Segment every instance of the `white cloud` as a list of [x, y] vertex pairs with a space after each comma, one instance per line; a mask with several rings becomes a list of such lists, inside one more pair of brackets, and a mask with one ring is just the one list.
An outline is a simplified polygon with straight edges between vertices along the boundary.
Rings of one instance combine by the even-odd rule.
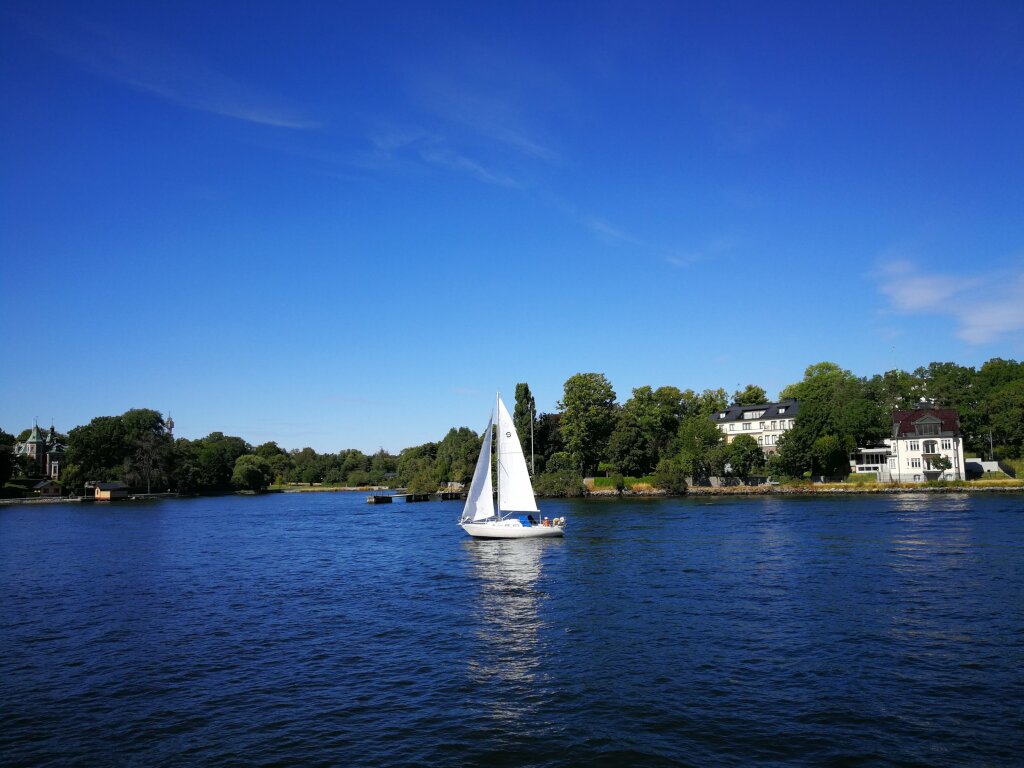
[[433, 145], [421, 147], [418, 154], [423, 161], [433, 165], [450, 168], [467, 174], [483, 182], [499, 186], [512, 187], [518, 186], [515, 180], [501, 173], [486, 168], [481, 164], [450, 148]]
[[640, 241], [598, 217], [590, 215], [583, 215], [580, 220], [584, 226], [604, 239], [636, 245], [643, 245]]
[[697, 263], [707, 260], [714, 260], [735, 250], [740, 244], [740, 239], [732, 235], [721, 235], [708, 239], [700, 248], [683, 251], [676, 251], [665, 255], [665, 261], [671, 265], [680, 268], [690, 267]]
[[441, 135], [419, 129], [387, 127], [379, 128], [367, 136], [373, 147], [372, 155], [357, 162], [357, 158], [350, 158], [349, 162], [370, 169], [391, 170], [404, 164], [425, 165], [456, 171], [470, 176], [481, 182], [502, 187], [518, 187], [516, 180], [505, 174], [493, 169], [457, 150]]
[[1009, 273], [989, 270], [982, 276], [945, 273], [923, 269], [909, 260], [898, 260], [881, 267], [882, 282], [878, 289], [889, 299], [892, 310], [907, 314], [931, 314], [952, 317], [957, 324], [956, 336], [969, 344], [980, 345], [998, 341], [1007, 335], [1024, 331], [1024, 272]]
[[42, 40], [55, 52], [98, 74], [183, 107], [253, 123], [293, 129], [312, 129], [320, 124], [311, 120], [250, 84], [235, 80], [189, 52], [129, 31], [86, 22], [60, 27], [35, 17], [20, 15], [23, 27]]

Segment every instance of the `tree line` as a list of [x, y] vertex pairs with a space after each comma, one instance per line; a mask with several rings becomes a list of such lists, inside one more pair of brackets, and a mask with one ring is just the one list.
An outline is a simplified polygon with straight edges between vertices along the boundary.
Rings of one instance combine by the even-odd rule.
[[[526, 454], [535, 466], [535, 488], [541, 494], [582, 494], [584, 477], [597, 474], [650, 477], [656, 486], [681, 491], [688, 483], [726, 474], [744, 478], [759, 472], [785, 477], [846, 474], [850, 452], [858, 446], [877, 444], [891, 433], [891, 411], [925, 401], [958, 410], [967, 452], [999, 458], [1024, 458], [1024, 363], [994, 358], [976, 369], [944, 361], [909, 372], [898, 370], [861, 378], [829, 361], [808, 366], [802, 379], [782, 389], [775, 399], [796, 398], [801, 404], [794, 428], [780, 438], [776, 453], [766, 458], [753, 438], [743, 434], [727, 444], [711, 417], [732, 403], [751, 405], [770, 401], [764, 389], [752, 383], [730, 396], [724, 388], [697, 391], [670, 386], [635, 388], [621, 404], [610, 382], [603, 373], [577, 373], [565, 381], [556, 413], [539, 413], [528, 383], [516, 385], [513, 417]], [[471, 477], [482, 437], [467, 427], [452, 428], [441, 440], [407, 448], [393, 456], [382, 449], [370, 456], [352, 448], [322, 455], [311, 448], [285, 450], [272, 441], [253, 447], [242, 438], [217, 432], [196, 440], [172, 438], [159, 411], [134, 408], [118, 416], [101, 416], [60, 436], [66, 447], [62, 481], [67, 492], [80, 493], [87, 480], [118, 480], [139, 491], [170, 491], [186, 494], [216, 494], [240, 489], [260, 491], [276, 483], [319, 483], [352, 486], [387, 485], [425, 493], [449, 482], [466, 483]], [[0, 483], [32, 469], [13, 460], [10, 446], [28, 436], [29, 429], [16, 438], [0, 429]]]
[[1024, 363], [995, 358], [976, 368], [940, 361], [910, 372], [896, 370], [861, 378], [829, 361], [808, 366], [802, 380], [783, 388], [774, 400], [795, 399], [801, 402], [794, 428], [780, 437], [776, 452], [766, 457], [752, 437], [741, 435], [728, 444], [710, 417], [730, 404], [753, 405], [770, 401], [763, 388], [752, 384], [728, 397], [724, 389], [705, 390], [698, 394], [691, 389], [638, 387], [621, 406], [609, 381], [601, 373], [579, 373], [566, 381], [557, 416], [559, 442], [545, 453], [548, 471], [569, 469], [582, 476], [603, 470], [635, 476], [653, 473], [655, 484], [669, 488], [682, 488], [687, 477], [698, 482], [727, 473], [746, 478], [755, 472], [793, 478], [810, 475], [846, 475], [849, 469], [849, 454], [859, 446], [877, 445], [891, 434], [892, 410], [912, 408], [922, 402], [959, 411], [966, 451], [999, 459], [1024, 457]]

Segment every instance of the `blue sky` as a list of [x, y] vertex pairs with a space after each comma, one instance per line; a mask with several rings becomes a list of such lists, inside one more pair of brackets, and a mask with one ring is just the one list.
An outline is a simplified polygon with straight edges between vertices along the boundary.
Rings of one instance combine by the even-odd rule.
[[35, 419], [64, 429], [138, 406], [172, 412], [180, 436], [195, 438], [216, 430], [290, 448], [392, 450], [441, 438], [451, 425], [482, 429], [494, 392], [528, 381], [543, 411], [554, 411], [565, 379], [578, 371], [604, 371], [623, 402], [637, 385], [735, 389], [754, 382], [774, 395], [816, 361], [832, 360], [862, 376], [946, 359], [974, 366], [994, 356], [1021, 359], [1024, 348], [1024, 3], [248, 3], [12, 3], [0, 9], [0, 243], [4, 340], [0, 374], [0, 427], [17, 433]]

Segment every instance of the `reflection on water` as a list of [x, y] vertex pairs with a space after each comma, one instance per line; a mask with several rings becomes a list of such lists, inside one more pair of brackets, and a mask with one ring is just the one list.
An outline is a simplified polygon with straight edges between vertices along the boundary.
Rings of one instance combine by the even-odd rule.
[[538, 611], [542, 553], [549, 542], [538, 540], [471, 540], [463, 543], [477, 582], [471, 597], [477, 614], [477, 652], [467, 660], [468, 673], [475, 683], [499, 686], [491, 702], [492, 716], [501, 721], [518, 721], [531, 714], [522, 702], [529, 700], [529, 691], [543, 682], [542, 660], [539, 645], [539, 634], [543, 626]]
[[[892, 501], [897, 520], [890, 538], [888, 567], [894, 578], [891, 584], [890, 635], [905, 651], [903, 662], [911, 666], [934, 662], [940, 657], [949, 662], [970, 663], [977, 651], [976, 640], [967, 620], [967, 612], [962, 609], [980, 586], [973, 574], [978, 554], [970, 497], [966, 495], [944, 495], [941, 499], [929, 494], [899, 496]], [[944, 604], [941, 610], [934, 610], [935, 595], [957, 593], [961, 599]]]

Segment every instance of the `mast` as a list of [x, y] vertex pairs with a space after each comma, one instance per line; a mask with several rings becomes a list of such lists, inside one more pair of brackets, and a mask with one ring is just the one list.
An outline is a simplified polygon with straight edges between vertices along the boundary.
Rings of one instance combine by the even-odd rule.
[[531, 404], [530, 417], [531, 454], [531, 477], [535, 477], [534, 439], [534, 412], [533, 407]]
[[496, 517], [500, 520], [502, 516], [500, 487], [501, 483], [501, 440], [500, 415], [500, 391], [496, 393], [496, 400], [495, 411], [497, 439], [495, 444], [496, 460]]

